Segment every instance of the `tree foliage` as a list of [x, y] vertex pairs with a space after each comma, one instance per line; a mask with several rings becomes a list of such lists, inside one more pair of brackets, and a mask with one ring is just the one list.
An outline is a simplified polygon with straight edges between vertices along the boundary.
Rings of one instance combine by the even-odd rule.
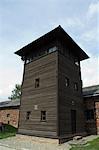
[[14, 90], [13, 88], [12, 93], [10, 97], [8, 97], [8, 99], [13, 100], [20, 99], [21, 95], [21, 85], [17, 84], [16, 83]]

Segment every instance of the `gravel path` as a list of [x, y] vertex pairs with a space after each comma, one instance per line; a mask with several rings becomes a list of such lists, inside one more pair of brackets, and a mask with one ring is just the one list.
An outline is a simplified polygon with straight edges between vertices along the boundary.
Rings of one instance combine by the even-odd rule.
[[0, 146], [0, 150], [14, 150], [16, 149], [12, 149], [8, 147], [4, 146]]
[[83, 144], [88, 141], [90, 141], [98, 137], [99, 137], [99, 134], [98, 136], [94, 135], [90, 136], [88, 136], [80, 140], [75, 141], [73, 140], [60, 145], [54, 144], [56, 143], [51, 143], [37, 142], [29, 139], [19, 138], [16, 136], [17, 137], [12, 137], [0, 140], [0, 150], [70, 150], [71, 147], [70, 144]]
[[72, 147], [67, 143], [60, 145], [55, 144], [45, 143], [34, 142], [30, 140], [22, 140], [21, 138], [21, 140], [16, 137], [11, 137], [9, 138], [0, 140], [0, 147], [2, 147], [0, 150], [68, 150]]

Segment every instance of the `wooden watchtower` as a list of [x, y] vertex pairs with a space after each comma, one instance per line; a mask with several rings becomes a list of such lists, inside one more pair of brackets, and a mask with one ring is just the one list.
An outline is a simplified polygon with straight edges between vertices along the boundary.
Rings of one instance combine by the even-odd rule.
[[88, 56], [74, 41], [64, 30], [61, 26], [59, 26], [51, 31], [29, 44], [25, 46], [16, 52], [14, 53], [20, 56], [24, 62], [24, 72], [23, 76], [22, 89], [21, 102], [20, 111], [19, 124], [18, 133], [23, 134], [37, 136], [53, 138], [60, 139], [65, 138], [69, 138], [75, 135], [80, 135], [84, 134], [85, 130], [84, 113], [83, 108], [82, 87], [81, 72], [80, 65], [80, 61], [84, 60], [88, 58]]

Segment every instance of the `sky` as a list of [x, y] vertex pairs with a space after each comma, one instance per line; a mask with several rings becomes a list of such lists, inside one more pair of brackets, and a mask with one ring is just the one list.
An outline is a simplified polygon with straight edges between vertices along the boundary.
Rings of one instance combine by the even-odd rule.
[[74, 40], [89, 56], [90, 58], [81, 62], [81, 68], [82, 74], [83, 86], [89, 86], [99, 84], [99, 27], [99, 0], [0, 0], [0, 101], [4, 101], [8, 99], [16, 83], [20, 85], [22, 81], [23, 69], [23, 63], [19, 57], [13, 53], [29, 43], [46, 33], [53, 29], [59, 25], [61, 25], [64, 29]]

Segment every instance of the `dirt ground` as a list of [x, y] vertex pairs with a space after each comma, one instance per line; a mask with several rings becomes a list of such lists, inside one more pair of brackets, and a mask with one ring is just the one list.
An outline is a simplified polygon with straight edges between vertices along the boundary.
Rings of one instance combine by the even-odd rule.
[[76, 141], [73, 140], [60, 145], [59, 145], [55, 143], [43, 143], [45, 142], [34, 141], [27, 137], [26, 139], [22, 138], [23, 137], [19, 138], [18, 136], [14, 137], [12, 137], [0, 140], [0, 150], [70, 150], [71, 146], [70, 144], [75, 144], [75, 143], [77, 144], [85, 142], [90, 141], [98, 137], [99, 137], [99, 136], [93, 135], [89, 136], [88, 136], [80, 140]]

